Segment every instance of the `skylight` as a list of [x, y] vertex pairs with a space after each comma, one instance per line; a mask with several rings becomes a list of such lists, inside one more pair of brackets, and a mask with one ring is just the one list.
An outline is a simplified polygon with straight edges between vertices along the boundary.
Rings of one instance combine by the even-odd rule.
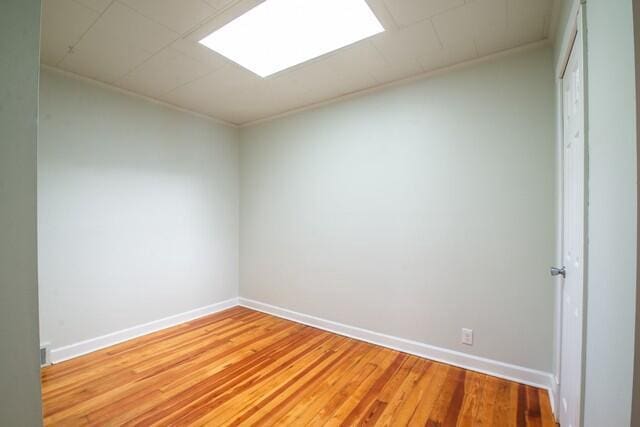
[[262, 77], [270, 75], [384, 31], [383, 27], [364, 0], [267, 0], [201, 40], [199, 42]]

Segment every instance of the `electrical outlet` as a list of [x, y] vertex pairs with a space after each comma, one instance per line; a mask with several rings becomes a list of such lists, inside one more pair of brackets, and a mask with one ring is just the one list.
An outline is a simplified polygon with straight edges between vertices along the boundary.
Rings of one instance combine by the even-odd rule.
[[461, 340], [462, 344], [471, 345], [473, 345], [473, 331], [472, 329], [462, 328]]

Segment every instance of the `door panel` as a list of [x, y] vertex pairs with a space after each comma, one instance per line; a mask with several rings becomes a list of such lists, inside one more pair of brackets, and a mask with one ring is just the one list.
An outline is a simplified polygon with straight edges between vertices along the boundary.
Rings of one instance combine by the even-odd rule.
[[580, 413], [582, 370], [582, 337], [583, 309], [585, 198], [585, 150], [584, 127], [584, 93], [582, 43], [582, 36], [580, 28], [575, 39], [563, 79], [563, 124], [564, 128], [563, 147], [563, 262], [567, 273], [562, 285], [562, 338], [560, 376], [560, 402], [559, 415], [561, 427], [580, 427]]

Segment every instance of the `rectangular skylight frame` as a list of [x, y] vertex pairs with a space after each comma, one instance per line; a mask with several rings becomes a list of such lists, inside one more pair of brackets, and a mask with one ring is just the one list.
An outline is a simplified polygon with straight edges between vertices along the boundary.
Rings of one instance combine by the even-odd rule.
[[202, 39], [200, 43], [263, 78], [385, 31], [383, 27], [365, 0], [267, 0]]

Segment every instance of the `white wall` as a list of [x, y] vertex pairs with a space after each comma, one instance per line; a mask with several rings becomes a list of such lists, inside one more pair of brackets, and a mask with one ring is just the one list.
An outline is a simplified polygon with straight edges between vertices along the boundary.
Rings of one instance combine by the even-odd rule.
[[38, 154], [38, 210], [41, 340], [56, 348], [194, 309], [238, 296], [238, 159], [237, 130], [139, 98], [52, 71], [43, 70], [41, 85], [41, 111]]
[[[554, 102], [551, 48], [544, 48], [518, 54], [247, 128], [241, 131], [241, 296], [359, 327], [548, 372], [552, 370], [554, 287], [547, 270], [554, 257], [554, 225], [555, 217]], [[461, 327], [474, 328], [476, 342], [472, 348], [460, 344]]]
[[631, 0], [588, 0], [586, 4], [587, 44], [588, 154], [589, 159], [588, 194], [588, 263], [584, 426], [628, 426], [630, 422], [633, 373], [636, 285], [637, 205], [637, 175], [634, 41]]
[[0, 426], [36, 426], [42, 423], [41, 413], [38, 338], [38, 298], [36, 246], [36, 155], [38, 96], [40, 0], [2, 0], [0, 4]]

